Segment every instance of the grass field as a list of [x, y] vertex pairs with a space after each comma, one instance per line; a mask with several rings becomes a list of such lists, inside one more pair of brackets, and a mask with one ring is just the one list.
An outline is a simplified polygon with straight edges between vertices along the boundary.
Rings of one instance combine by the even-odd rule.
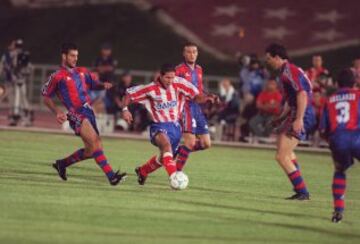
[[62, 183], [50, 165], [52, 161], [73, 151], [81, 145], [79, 139], [72, 136], [0, 131], [0, 244], [22, 243], [192, 243], [360, 243], [360, 169], [358, 165], [354, 166], [348, 175], [347, 208], [344, 223], [334, 224], [329, 221], [332, 210], [330, 185], [332, 174], [332, 167], [329, 155], [299, 153], [299, 160], [312, 195], [312, 200], [308, 202], [290, 202], [282, 199], [292, 193], [287, 179], [273, 160], [273, 151], [214, 147], [209, 151], [193, 154], [185, 170], [190, 178], [189, 188], [183, 191], [173, 191], [168, 186], [165, 171], [161, 169], [148, 179], [148, 183], [143, 187], [138, 186], [133, 171], [134, 167], [150, 157], [157, 150], [147, 142], [113, 139], [104, 139], [105, 150], [114, 168], [120, 167], [130, 174], [123, 186], [111, 187], [93, 161], [89, 160], [76, 165], [68, 170], [69, 181]]

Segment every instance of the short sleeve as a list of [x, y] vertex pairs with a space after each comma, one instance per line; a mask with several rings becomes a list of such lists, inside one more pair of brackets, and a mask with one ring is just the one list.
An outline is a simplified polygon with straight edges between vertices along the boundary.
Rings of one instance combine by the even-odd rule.
[[53, 73], [49, 78], [47, 82], [42, 86], [42, 95], [48, 97], [53, 97], [55, 94], [57, 90], [59, 80]]

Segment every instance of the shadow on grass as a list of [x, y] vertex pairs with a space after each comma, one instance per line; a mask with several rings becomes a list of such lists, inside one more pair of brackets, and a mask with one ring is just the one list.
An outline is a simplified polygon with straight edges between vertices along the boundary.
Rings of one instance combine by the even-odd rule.
[[203, 202], [186, 200], [180, 199], [166, 199], [170, 201], [180, 202], [186, 204], [194, 205], [197, 206], [215, 208], [225, 209], [242, 211], [258, 213], [278, 215], [288, 217], [306, 217], [320, 219], [324, 219], [328, 220], [329, 219], [323, 217], [311, 215], [303, 213], [293, 213], [295, 212], [289, 213], [271, 210], [267, 210], [252, 208], [243, 207], [237, 206], [233, 206], [221, 204], [207, 203]]

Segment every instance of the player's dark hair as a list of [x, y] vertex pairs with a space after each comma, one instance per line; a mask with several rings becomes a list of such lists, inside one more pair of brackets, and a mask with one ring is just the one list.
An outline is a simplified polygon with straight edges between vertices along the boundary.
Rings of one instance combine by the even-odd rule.
[[289, 59], [288, 56], [286, 48], [282, 45], [276, 43], [272, 43], [265, 49], [265, 53], [269, 53], [272, 57], [278, 56], [283, 59]]
[[195, 43], [191, 42], [186, 42], [183, 47], [183, 48], [188, 47], [198, 47]]
[[342, 70], [339, 74], [337, 78], [337, 82], [339, 87], [342, 88], [347, 87], [352, 88], [354, 86], [355, 82], [355, 77], [354, 73], [351, 69], [347, 68], [347, 69]]
[[78, 50], [78, 48], [76, 44], [69, 42], [65, 42], [67, 43], [63, 43], [61, 46], [61, 54], [69, 54], [67, 53], [71, 50]]
[[168, 72], [175, 72], [176, 70], [175, 65], [168, 63], [164, 64], [163, 64], [160, 69], [160, 73], [161, 75], [165, 75]]

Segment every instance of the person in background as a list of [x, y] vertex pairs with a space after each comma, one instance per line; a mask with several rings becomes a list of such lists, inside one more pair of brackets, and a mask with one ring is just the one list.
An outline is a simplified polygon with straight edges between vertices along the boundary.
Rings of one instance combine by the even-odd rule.
[[351, 69], [354, 73], [356, 85], [358, 87], [360, 87], [360, 58], [358, 58], [353, 61], [353, 65]]
[[239, 114], [239, 110], [240, 102], [238, 94], [234, 87], [229, 79], [225, 79], [220, 82], [219, 88], [220, 100], [221, 101], [220, 108], [217, 113], [218, 113], [218, 122], [223, 123], [235, 123], [236, 120]]
[[[118, 61], [114, 59], [112, 55], [112, 48], [110, 44], [109, 43], [105, 43], [101, 46], [100, 55], [96, 58], [94, 66], [95, 67], [95, 71], [98, 75], [101, 82], [108, 82], [112, 83], [115, 82], [115, 70], [117, 66]], [[99, 110], [100, 109], [95, 109], [102, 105], [103, 101], [104, 100], [105, 100], [106, 91], [102, 90], [104, 91], [91, 91], [90, 95], [92, 100], [92, 104], [93, 104], [95, 110]]]
[[325, 68], [323, 66], [323, 60], [321, 55], [314, 55], [312, 58], [312, 67], [307, 70], [306, 73], [306, 74], [311, 82], [314, 88], [321, 86], [318, 84], [316, 84], [320, 75], [328, 75], [329, 73], [329, 71]]
[[134, 131], [141, 132], [145, 130], [149, 124], [149, 120], [147, 112], [143, 105], [136, 103], [129, 105], [129, 109], [133, 116], [134, 121], [130, 125], [124, 120], [120, 117], [121, 108], [123, 107], [123, 98], [126, 94], [127, 89], [134, 86], [133, 81], [133, 77], [130, 71], [126, 70], [120, 75], [119, 81], [106, 93], [105, 103], [107, 114], [113, 114], [116, 119], [116, 129]]
[[265, 82], [265, 78], [266, 74], [264, 70], [261, 66], [260, 62], [256, 56], [251, 58], [249, 66], [249, 71], [243, 81], [242, 90], [242, 96], [244, 104], [244, 107], [242, 111], [241, 115], [245, 122], [240, 126], [241, 134], [240, 141], [244, 142], [248, 142], [246, 138], [250, 133], [250, 129], [249, 122], [251, 118], [255, 116], [257, 112], [256, 105], [256, 99], [258, 95], [262, 90]]
[[256, 102], [256, 106], [258, 111], [257, 115], [250, 119], [250, 128], [253, 134], [258, 137], [268, 137], [272, 130], [268, 123], [271, 118], [280, 114], [281, 108], [282, 96], [278, 88], [276, 80], [270, 78], [266, 83], [264, 90], [258, 95]]
[[4, 90], [8, 92], [5, 95], [9, 98], [10, 110], [9, 116], [10, 120], [9, 126], [16, 126], [21, 120], [24, 126], [31, 126], [33, 119], [33, 112], [31, 108], [30, 104], [28, 100], [27, 89], [27, 83], [28, 83], [31, 70], [30, 56], [29, 52], [23, 49], [23, 44], [24, 44], [22, 39], [18, 39], [11, 42], [6, 53], [2, 57], [0, 63], [0, 68], [5, 77], [6, 85]]
[[14, 98], [13, 79], [13, 71], [15, 64], [14, 62], [16, 54], [16, 45], [15, 47], [16, 40], [12, 40], [9, 44], [6, 51], [5, 52], [1, 57], [0, 62], [0, 74], [1, 80], [4, 80], [3, 93], [1, 97], [0, 98], [0, 102], [2, 102], [6, 99], [9, 105], [9, 111], [8, 115], [11, 120], [13, 116], [13, 106], [12, 108]]

